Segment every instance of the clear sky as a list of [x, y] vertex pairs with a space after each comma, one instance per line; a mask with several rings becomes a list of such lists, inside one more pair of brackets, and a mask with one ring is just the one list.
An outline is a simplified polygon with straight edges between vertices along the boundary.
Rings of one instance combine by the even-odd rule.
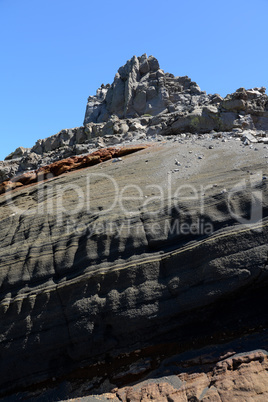
[[172, 0], [160, 1], [154, 0], [129, 2], [118, 0], [111, 1], [71, 0], [0, 0], [0, 43], [1, 47], [0, 80], [0, 160], [19, 146], [30, 147], [39, 139], [48, 137], [63, 129], [82, 125], [88, 96], [93, 95], [101, 84], [111, 83], [118, 68], [134, 55], [151, 54], [157, 58], [165, 72], [169, 72], [179, 76], [187, 75], [209, 93], [218, 93], [224, 96], [242, 86], [248, 88], [259, 86], [268, 87], [268, 0], [227, 0], [223, 1], [209, 0]]

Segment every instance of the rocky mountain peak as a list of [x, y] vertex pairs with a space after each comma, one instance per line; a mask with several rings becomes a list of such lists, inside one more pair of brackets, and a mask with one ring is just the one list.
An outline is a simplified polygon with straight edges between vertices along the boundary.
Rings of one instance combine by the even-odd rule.
[[111, 85], [101, 86], [97, 91], [96, 95], [88, 98], [84, 124], [92, 123], [98, 123], [108, 121], [112, 114], [120, 118], [129, 118], [138, 117], [147, 114], [154, 116], [168, 108], [170, 112], [179, 99], [179, 94], [183, 92], [195, 95], [202, 93], [198, 85], [186, 76], [184, 77], [176, 77], [172, 74], [166, 73], [160, 68], [158, 60], [155, 57], [144, 54], [139, 57], [134, 56], [123, 66], [119, 68]]
[[47, 138], [38, 140], [33, 147], [28, 149], [20, 147], [5, 158], [5, 162], [0, 162], [0, 184], [17, 174], [29, 170], [35, 170], [43, 166], [71, 156], [85, 154], [99, 147], [112, 146], [129, 142], [155, 140], [157, 136], [160, 141], [162, 136], [193, 135], [199, 135], [217, 132], [240, 136], [242, 140], [249, 129], [257, 137], [265, 137], [268, 130], [268, 98], [263, 87], [247, 89], [241, 88], [223, 98], [218, 94], [208, 94], [187, 76], [176, 76], [165, 72], [160, 68], [158, 60], [154, 57], [144, 54], [139, 57], [134, 56], [118, 69], [112, 84], [101, 85], [94, 96], [89, 96], [83, 126], [65, 129]]

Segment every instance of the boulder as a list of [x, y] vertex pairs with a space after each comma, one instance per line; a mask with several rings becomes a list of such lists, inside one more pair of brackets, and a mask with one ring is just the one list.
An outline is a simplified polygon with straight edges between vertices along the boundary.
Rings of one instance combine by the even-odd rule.
[[6, 193], [15, 189], [19, 187], [21, 187], [24, 185], [20, 182], [5, 181], [0, 184], [0, 194]]
[[248, 144], [249, 143], [257, 143], [258, 141], [256, 137], [252, 134], [249, 132], [245, 132], [242, 136], [242, 140], [243, 142]]
[[33, 152], [39, 155], [42, 155], [44, 151], [43, 148], [43, 140], [40, 139], [36, 141], [35, 145], [31, 148], [31, 152]]
[[139, 70], [142, 75], [143, 75], [149, 72], [150, 71], [150, 67], [147, 57], [141, 64], [140, 62]]
[[22, 159], [14, 160], [13, 159], [9, 161], [0, 161], [0, 183], [4, 181], [8, 181], [9, 179], [15, 175], [19, 168], [19, 164], [21, 160]]
[[228, 110], [245, 111], [246, 109], [246, 101], [242, 99], [226, 99], [222, 101], [221, 105], [224, 109]]
[[36, 153], [32, 152], [31, 152], [28, 154], [20, 160], [19, 166], [19, 170], [22, 171], [29, 170], [33, 170], [37, 169], [40, 159]]
[[158, 60], [154, 57], [153, 56], [149, 56], [148, 60], [149, 68], [150, 66], [150, 71], [155, 72], [159, 70], [160, 68]]
[[29, 152], [29, 148], [19, 147], [17, 149], [6, 157], [5, 160], [8, 160], [20, 158], [27, 154]]
[[215, 94], [211, 96], [210, 102], [213, 104], [218, 104], [222, 102], [223, 100], [223, 99], [219, 94]]
[[1, 164], [0, 167], [0, 183], [4, 181], [5, 181], [9, 180], [11, 171], [10, 167], [6, 165]]
[[220, 111], [219, 127], [221, 131], [232, 131], [233, 127], [234, 129], [235, 123], [233, 123], [237, 120], [238, 116], [239, 115], [235, 112]]
[[186, 132], [197, 133], [204, 133], [219, 129], [220, 122], [219, 121], [218, 110], [213, 106], [208, 107], [194, 109], [191, 113], [178, 118], [172, 125], [172, 130], [174, 134]]
[[129, 127], [129, 131], [141, 131], [145, 128], [139, 123], [141, 122], [137, 121], [134, 120]]

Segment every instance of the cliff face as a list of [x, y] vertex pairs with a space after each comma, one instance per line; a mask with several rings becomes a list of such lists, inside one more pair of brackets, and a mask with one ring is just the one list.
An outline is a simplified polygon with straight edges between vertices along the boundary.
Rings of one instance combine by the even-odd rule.
[[197, 84], [187, 77], [175, 77], [171, 74], [166, 74], [161, 70], [157, 59], [152, 56], [149, 57], [145, 54], [140, 57], [135, 56], [119, 69], [112, 84], [104, 86], [98, 89], [96, 95], [89, 97], [87, 107], [84, 124], [92, 122], [96, 123], [106, 121], [114, 114], [121, 118], [132, 117], [137, 117], [146, 114], [155, 115], [160, 113], [180, 100], [180, 94], [201, 95], [201, 91]]
[[[252, 190], [231, 191], [237, 181], [237, 167], [239, 163], [239, 180], [249, 179], [246, 164], [250, 163], [252, 171], [261, 168], [253, 150], [247, 161], [242, 157], [239, 143], [233, 139], [228, 145], [218, 143], [216, 165], [214, 151], [204, 147], [207, 143], [200, 140], [199, 148], [203, 153], [203, 159], [199, 159], [189, 151], [198, 151], [193, 143], [178, 144], [170, 143], [152, 147], [116, 163], [109, 161], [102, 165], [64, 175], [1, 197], [1, 323], [1, 387], [2, 391], [63, 375], [81, 367], [97, 368], [101, 372], [103, 367], [114, 385], [122, 381], [116, 377], [123, 368], [117, 362], [127, 354], [133, 353], [131, 364], [135, 361], [135, 351], [140, 350], [139, 354], [148, 347], [165, 349], [167, 344], [175, 344], [179, 350], [206, 343], [211, 339], [231, 338], [245, 332], [249, 326], [258, 330], [265, 322], [265, 288], [267, 279], [267, 185], [260, 175], [254, 178]], [[235, 217], [244, 218], [249, 211], [252, 194], [261, 190], [263, 195], [262, 213], [264, 218], [247, 226], [239, 225]], [[197, 166], [168, 175], [176, 157], [183, 158], [187, 151]], [[192, 196], [191, 191], [199, 188], [201, 178], [203, 187], [207, 186], [206, 195], [200, 199]], [[123, 199], [116, 199], [116, 184], [125, 191]], [[157, 196], [157, 185], [164, 190], [163, 200]], [[184, 196], [177, 198], [179, 187]], [[169, 189], [168, 178], [172, 176]], [[231, 197], [228, 202], [229, 189]]]
[[[33, 396], [53, 400], [72, 396], [76, 397], [114, 389], [113, 398], [119, 400], [218, 400], [261, 396], [264, 401], [267, 396], [267, 313], [268, 194], [267, 183], [267, 147], [264, 141], [258, 143], [258, 136], [239, 137], [240, 132], [216, 132], [198, 136], [189, 132], [183, 136], [153, 137], [156, 141], [148, 141], [150, 135], [145, 131], [157, 126], [164, 130], [180, 130], [176, 112], [166, 112], [150, 117], [129, 118], [136, 104], [137, 88], [144, 76], [153, 87], [154, 75], [161, 71], [155, 58], [132, 58], [118, 73], [116, 85], [105, 89], [94, 110], [123, 113], [103, 123], [87, 123], [85, 127], [75, 131], [76, 141], [91, 130], [102, 130], [102, 148], [119, 137], [118, 144], [126, 134], [143, 135], [136, 153], [130, 154], [121, 149], [100, 149], [89, 155], [60, 160], [62, 146], [45, 153], [44, 144], [68, 140], [69, 130], [40, 143], [37, 171], [24, 172], [20, 178], [14, 172], [10, 182], [23, 184], [12, 191], [2, 183], [3, 193], [0, 197], [0, 292], [1, 336], [0, 341], [1, 395], [20, 390], [20, 397], [32, 396], [22, 392], [22, 388], [42, 383]], [[265, 119], [266, 95], [259, 89], [252, 92], [241, 90], [236, 95], [217, 102], [217, 114], [238, 113], [245, 117], [253, 105], [256, 118]], [[178, 97], [172, 94], [172, 88], [184, 96], [206, 97], [195, 84], [168, 76], [174, 83], [168, 87], [167, 98], [178, 106]], [[255, 381], [258, 372], [263, 378], [262, 386], [245, 388], [245, 383], [237, 381], [244, 375], [249, 381]], [[167, 104], [156, 95], [151, 99], [156, 113]], [[21, 163], [28, 154], [23, 148], [18, 159], [11, 159], [8, 166]], [[120, 102], [115, 101], [117, 92], [124, 85], [124, 95]], [[142, 379], [147, 382], [133, 388], [124, 386]], [[124, 130], [125, 134], [107, 134], [108, 130]], [[205, 125], [203, 106], [199, 122]], [[182, 103], [181, 107], [187, 109], [190, 104]], [[192, 112], [187, 112], [188, 123]], [[60, 397], [56, 389], [63, 391]], [[247, 357], [239, 357], [246, 352]]]

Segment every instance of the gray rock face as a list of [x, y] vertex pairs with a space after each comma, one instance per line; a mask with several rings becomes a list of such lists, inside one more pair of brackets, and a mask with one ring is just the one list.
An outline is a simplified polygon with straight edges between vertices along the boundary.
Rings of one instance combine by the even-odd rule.
[[[268, 211], [266, 182], [255, 182], [253, 191], [263, 191], [263, 220], [257, 223], [259, 230], [239, 224], [229, 211], [243, 217], [248, 216], [251, 203], [251, 192], [247, 190], [230, 197], [218, 187], [211, 187], [211, 183], [222, 180], [226, 188], [231, 190], [236, 182], [248, 178], [247, 168], [260, 169], [260, 161], [256, 161], [254, 150], [247, 158], [239, 158], [241, 145], [234, 140], [231, 149], [219, 145], [216, 160], [212, 151], [200, 146], [204, 159], [196, 159], [199, 166], [190, 176], [179, 175], [171, 183], [170, 189], [172, 196], [168, 198], [167, 179], [170, 167], [176, 167], [175, 157], [182, 161], [184, 155], [194, 148], [192, 143], [178, 146], [174, 144], [150, 149], [127, 158], [118, 165], [108, 161], [102, 168], [102, 177], [91, 177], [89, 190], [87, 175], [99, 173], [98, 166], [78, 172], [74, 172], [16, 192], [14, 198], [2, 196], [0, 202], [0, 291], [1, 337], [0, 341], [1, 367], [0, 389], [2, 393], [15, 387], [29, 385], [87, 366], [91, 367], [94, 378], [101, 363], [116, 384], [116, 369], [122, 371], [122, 356], [140, 349], [174, 341], [186, 348], [190, 339], [198, 342], [200, 330], [210, 339], [216, 332], [243, 330], [243, 323], [238, 320], [245, 298], [249, 304], [266, 309], [267, 295], [267, 248], [268, 240], [267, 221]], [[196, 189], [201, 183], [209, 194], [204, 197], [202, 208], [187, 188], [180, 200], [177, 190], [181, 186], [185, 189], [185, 182]], [[206, 224], [213, 223], [213, 234], [208, 236], [193, 230], [184, 233], [185, 227], [202, 221]], [[124, 189], [123, 210], [120, 201], [109, 211], [116, 192], [108, 176], [117, 181], [120, 191]], [[247, 326], [250, 318], [251, 328], [255, 327], [255, 319], [265, 319], [255, 308], [253, 314], [246, 314]], [[165, 196], [163, 202], [154, 198], [159, 185]], [[136, 186], [150, 198], [137, 197]], [[221, 305], [226, 303], [230, 306], [223, 315]], [[263, 295], [263, 301], [255, 299], [254, 293]], [[119, 366], [113, 366], [118, 356]], [[90, 196], [90, 207], [86, 201]]]
[[18, 161], [14, 160], [16, 161], [11, 160], [13, 161], [0, 162], [0, 182], [2, 182], [8, 180], [13, 176], [14, 176], [18, 169], [19, 163], [18, 165]]
[[40, 161], [39, 155], [33, 152], [29, 152], [26, 156], [22, 157], [19, 163], [18, 171], [34, 170], [37, 169], [38, 166]]
[[[155, 116], [164, 114], [162, 121], [162, 134], [177, 134], [185, 132], [200, 133], [208, 132], [212, 130], [221, 131], [231, 131], [235, 128], [264, 130], [268, 130], [268, 98], [263, 87], [246, 90], [242, 87], [233, 94], [227, 95], [224, 100], [219, 94], [208, 95], [200, 90], [199, 86], [188, 77], [176, 77], [172, 74], [166, 73], [160, 69], [158, 61], [152, 56], [144, 55], [140, 57], [135, 56], [119, 69], [112, 84], [103, 86], [97, 90], [96, 96], [90, 97], [88, 103], [85, 116], [84, 125], [105, 122], [116, 116], [120, 119], [135, 118], [145, 115]], [[149, 128], [150, 132], [159, 130]]]
[[103, 86], [97, 90], [97, 94], [93, 97], [89, 97], [85, 117], [84, 124], [107, 121], [112, 114], [116, 114], [119, 118], [136, 117], [145, 114], [155, 115], [161, 112], [178, 100], [179, 93], [183, 92], [197, 95], [201, 93], [200, 89], [196, 83], [191, 81], [188, 77], [175, 77], [171, 74], [166, 74], [160, 69], [158, 61], [152, 56], [147, 57], [145, 54], [140, 57], [135, 56], [127, 62], [124, 66], [120, 67], [112, 85]]
[[244, 129], [268, 130], [268, 97], [265, 93], [266, 88], [262, 87], [260, 88], [255, 88], [247, 90], [243, 88], [239, 88], [235, 93], [228, 95], [226, 97], [220, 104], [219, 110], [221, 119], [223, 120], [226, 113], [224, 112], [227, 111], [233, 113], [235, 118], [232, 123], [234, 127], [237, 125]]
[[9, 160], [19, 158], [27, 154], [29, 150], [28, 148], [20, 147], [17, 148], [17, 149], [6, 157], [5, 160]]
[[86, 142], [90, 136], [88, 134], [88, 130], [83, 127], [77, 127], [72, 129], [63, 129], [58, 133], [43, 140], [38, 140], [35, 145], [31, 148], [31, 152], [33, 152], [40, 155], [62, 148], [66, 146], [70, 147], [74, 145]]
[[[95, 382], [96, 371], [116, 384], [124, 369], [128, 376], [151, 367], [146, 358], [149, 348], [166, 352], [166, 344], [173, 348], [175, 342], [180, 352], [204, 343], [248, 333], [249, 328], [266, 328], [267, 285], [268, 201], [266, 150], [268, 123], [268, 99], [264, 88], [240, 89], [223, 99], [219, 94], [207, 95], [187, 77], [176, 77], [161, 70], [155, 57], [134, 57], [118, 70], [112, 85], [103, 85], [88, 102], [84, 126], [65, 130], [39, 141], [30, 149], [19, 148], [0, 164], [0, 181], [8, 180], [15, 175], [72, 155], [82, 154], [95, 147], [103, 147], [137, 139], [171, 139], [138, 155], [120, 159], [114, 164], [108, 160], [102, 165], [67, 174], [0, 196], [0, 306], [1, 322], [0, 345], [0, 395], [14, 389], [68, 374], [74, 370], [86, 368]], [[111, 211], [115, 188], [110, 184], [116, 182], [120, 196]], [[259, 207], [261, 212], [251, 226], [248, 221]], [[205, 223], [214, 230], [207, 233], [203, 231]], [[230, 135], [231, 131], [242, 138], [242, 143]], [[221, 137], [227, 142], [226, 146], [215, 138]], [[166, 197], [157, 197], [158, 191]]]
[[[35, 153], [42, 157], [52, 152], [55, 158], [65, 157], [76, 153], [80, 154], [87, 150], [89, 143], [98, 142], [97, 138], [108, 135], [128, 135], [129, 139], [145, 134], [149, 137], [156, 135], [175, 135], [185, 133], [196, 133], [200, 134], [215, 131], [231, 132], [235, 130], [247, 130], [268, 131], [268, 99], [264, 87], [249, 89], [239, 88], [235, 93], [227, 95], [224, 99], [218, 94], [208, 95], [200, 90], [199, 86], [188, 77], [177, 77], [160, 69], [158, 60], [145, 54], [139, 57], [134, 56], [123, 66], [119, 68], [113, 83], [100, 86], [95, 96], [89, 96], [84, 121], [84, 126], [70, 129], [65, 129], [54, 135], [39, 141], [30, 149], [19, 148], [5, 159], [11, 160], [25, 158], [30, 153]], [[22, 166], [31, 167], [26, 161]]]

